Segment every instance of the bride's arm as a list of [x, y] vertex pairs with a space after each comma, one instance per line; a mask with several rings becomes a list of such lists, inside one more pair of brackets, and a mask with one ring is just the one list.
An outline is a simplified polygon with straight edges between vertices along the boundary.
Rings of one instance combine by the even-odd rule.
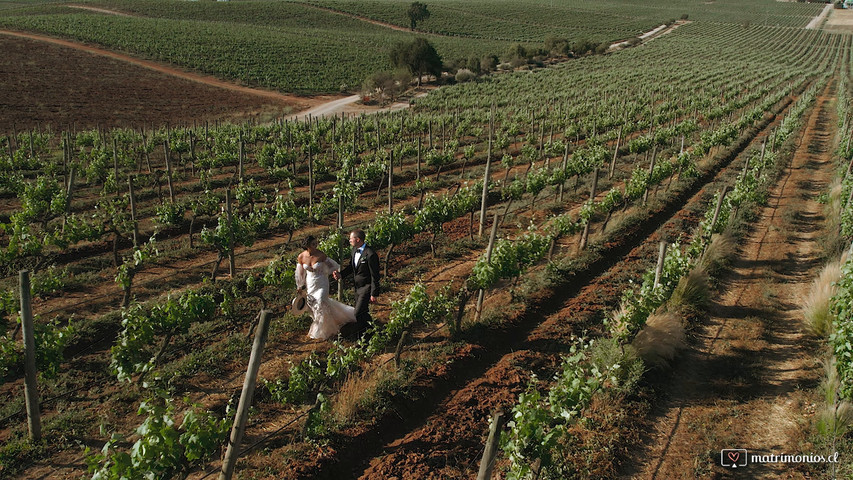
[[306, 275], [307, 277], [306, 271], [302, 263], [297, 263], [295, 271], [295, 277], [297, 288], [303, 288], [306, 284]]
[[340, 270], [340, 266], [335, 260], [330, 257], [327, 257], [326, 261], [328, 266], [330, 267], [330, 271], [338, 271]]

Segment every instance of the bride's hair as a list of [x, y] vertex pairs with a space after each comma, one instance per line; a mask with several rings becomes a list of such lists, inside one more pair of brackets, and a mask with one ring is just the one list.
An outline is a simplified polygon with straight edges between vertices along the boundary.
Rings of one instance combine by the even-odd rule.
[[302, 247], [307, 250], [316, 240], [316, 237], [312, 235], [309, 235], [304, 238], [302, 243]]

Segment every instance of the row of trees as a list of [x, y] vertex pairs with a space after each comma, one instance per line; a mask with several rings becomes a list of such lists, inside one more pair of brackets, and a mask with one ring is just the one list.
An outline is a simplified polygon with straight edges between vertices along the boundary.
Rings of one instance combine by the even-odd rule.
[[[482, 57], [459, 58], [445, 64], [433, 45], [423, 38], [417, 38], [412, 41], [396, 45], [389, 54], [389, 59], [395, 70], [377, 72], [368, 77], [363, 85], [363, 96], [371, 101], [386, 103], [394, 99], [408, 88], [414, 78], [419, 88], [424, 74], [440, 78], [444, 70], [451, 72], [457, 82], [466, 82], [481, 74], [500, 69], [512, 69], [527, 65], [543, 66], [545, 61], [550, 58], [576, 57], [594, 54], [604, 54], [609, 50], [610, 42], [597, 43], [589, 39], [583, 38], [572, 41], [566, 37], [546, 37], [542, 46], [536, 47], [514, 44], [500, 57], [496, 55], [489, 55]], [[409, 13], [413, 31], [418, 20], [428, 18], [429, 14], [424, 4], [414, 2]], [[425, 16], [413, 16], [412, 9], [425, 12]]]

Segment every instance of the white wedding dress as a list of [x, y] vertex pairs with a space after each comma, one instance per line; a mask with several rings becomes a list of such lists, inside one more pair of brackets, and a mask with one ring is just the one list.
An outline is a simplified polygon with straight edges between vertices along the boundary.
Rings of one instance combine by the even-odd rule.
[[329, 275], [334, 271], [340, 269], [340, 265], [330, 258], [310, 265], [297, 264], [295, 274], [297, 287], [306, 286], [307, 294], [307, 301], [313, 320], [308, 333], [310, 338], [323, 340], [338, 334], [344, 324], [356, 321], [354, 307], [343, 304], [334, 300], [329, 297]]

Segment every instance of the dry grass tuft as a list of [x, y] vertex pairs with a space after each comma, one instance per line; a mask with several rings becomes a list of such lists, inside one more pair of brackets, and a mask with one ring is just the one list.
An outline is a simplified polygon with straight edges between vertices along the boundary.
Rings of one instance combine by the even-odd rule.
[[831, 357], [828, 361], [824, 361], [825, 377], [820, 387], [824, 400], [824, 404], [817, 414], [817, 429], [823, 435], [831, 437], [838, 437], [846, 435], [853, 426], [853, 406], [850, 402], [839, 399], [837, 393], [840, 386], [835, 358]]
[[842, 187], [839, 179], [836, 179], [831, 186], [827, 197], [827, 201], [824, 207], [824, 223], [823, 234], [820, 242], [825, 253], [826, 258], [831, 258], [846, 250], [847, 243], [846, 239], [842, 236], [840, 230], [842, 210]]
[[673, 292], [667, 305], [671, 309], [677, 309], [681, 306], [690, 306], [698, 308], [703, 308], [708, 305], [710, 298], [709, 276], [705, 269], [701, 266], [697, 266], [686, 275], [680, 279], [678, 284]]
[[802, 310], [806, 328], [811, 334], [821, 338], [828, 338], [832, 331], [833, 318], [829, 308], [832, 297], [838, 292], [835, 283], [841, 278], [841, 269], [842, 259], [827, 263], [812, 284], [803, 301], [803, 306]]
[[842, 187], [840, 179], [836, 178], [832, 183], [830, 187], [826, 206], [824, 210], [826, 224], [832, 226], [837, 227], [840, 223], [842, 208], [841, 198], [842, 192]]
[[337, 420], [344, 423], [355, 418], [364, 408], [369, 406], [372, 398], [375, 393], [380, 382], [388, 373], [389, 368], [394, 366], [385, 365], [375, 369], [370, 369], [360, 372], [354, 372], [347, 376], [332, 404], [331, 413]]
[[731, 233], [725, 232], [713, 236], [710, 243], [701, 258], [698, 266], [713, 276], [718, 276], [725, 268], [728, 264], [729, 260], [734, 257], [737, 251], [737, 244]]
[[619, 308], [610, 312], [608, 315], [608, 322], [610, 326], [611, 336], [616, 337], [623, 337], [628, 331], [627, 319], [629, 314], [626, 304], [620, 303]]
[[672, 312], [667, 312], [660, 314], [654, 314], [648, 318], [645, 326], [637, 335], [632, 343], [637, 352], [647, 365], [666, 368], [675, 357], [678, 351], [684, 348], [686, 344], [686, 337], [680, 316]]

